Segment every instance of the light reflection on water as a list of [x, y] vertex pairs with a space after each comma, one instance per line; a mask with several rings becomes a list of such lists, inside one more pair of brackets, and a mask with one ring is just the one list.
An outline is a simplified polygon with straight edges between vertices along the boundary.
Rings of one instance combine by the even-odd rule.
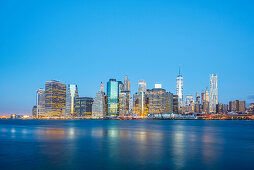
[[[251, 133], [254, 134], [253, 123], [251, 122], [244, 123], [243, 121], [236, 127], [230, 121], [226, 122], [226, 126], [219, 121], [213, 121], [209, 122], [203, 121], [107, 121], [94, 121], [90, 120], [72, 121], [41, 121], [31, 120], [26, 122], [18, 121], [1, 121], [0, 128], [0, 164], [8, 167], [10, 159], [6, 159], [3, 155], [7, 155], [18, 166], [22, 160], [28, 160], [33, 161], [27, 168], [31, 168], [42, 169], [46, 167], [68, 169], [74, 166], [76, 169], [81, 169], [85, 166], [89, 168], [103, 168], [118, 169], [124, 165], [130, 168], [153, 169], [151, 168], [169, 169], [183, 169], [187, 168], [210, 169], [206, 167], [215, 167], [222, 168], [226, 165], [235, 167], [240, 166], [237, 162], [233, 162], [234, 166], [229, 159], [237, 155], [228, 148], [236, 149], [238, 158], [240, 156], [245, 164], [250, 160], [250, 156], [254, 156], [254, 138], [247, 134]], [[247, 140], [244, 146], [238, 144], [244, 143], [243, 139]], [[235, 130], [242, 133], [235, 134]], [[227, 127], [232, 125], [232, 129]], [[248, 125], [248, 130], [245, 129]]]

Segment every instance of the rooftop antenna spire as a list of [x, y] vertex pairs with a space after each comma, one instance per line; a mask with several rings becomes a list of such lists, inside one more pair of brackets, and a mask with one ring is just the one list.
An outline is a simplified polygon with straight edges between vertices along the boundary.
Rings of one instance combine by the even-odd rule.
[[179, 67], [179, 75], [181, 75], [180, 68], [180, 64]]

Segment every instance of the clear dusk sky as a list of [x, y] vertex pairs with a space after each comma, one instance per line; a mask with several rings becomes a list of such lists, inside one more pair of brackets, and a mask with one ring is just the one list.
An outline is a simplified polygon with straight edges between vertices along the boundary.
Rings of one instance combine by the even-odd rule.
[[226, 103], [230, 100], [246, 100], [250, 103], [254, 101], [254, 2], [243, 0], [185, 0], [117, 0], [113, 1], [109, 0], [98, 1], [94, 0], [66, 1], [38, 0], [1, 0], [0, 5], [0, 105], [0, 113], [5, 114], [13, 113], [30, 114], [36, 98], [36, 89], [45, 87], [45, 81], [55, 79], [67, 84], [72, 83], [78, 85], [80, 96], [94, 97], [102, 80], [105, 85], [109, 78], [115, 78], [123, 81], [126, 73], [131, 81], [132, 93], [136, 92], [138, 80], [143, 79], [147, 81], [149, 88], [153, 88], [155, 83], [161, 83], [163, 88], [171, 92], [176, 93], [176, 75], [177, 77], [179, 64], [184, 78], [184, 95], [194, 95], [209, 86], [209, 74], [218, 73], [219, 93], [219, 102]]

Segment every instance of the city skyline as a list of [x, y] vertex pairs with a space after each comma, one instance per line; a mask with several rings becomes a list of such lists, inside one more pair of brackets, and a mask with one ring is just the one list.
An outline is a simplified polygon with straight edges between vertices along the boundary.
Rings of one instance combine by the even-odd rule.
[[181, 72], [184, 78], [184, 95], [193, 95], [197, 92], [202, 93], [209, 85], [209, 74], [218, 73], [219, 102], [226, 103], [231, 100], [246, 100], [247, 104], [254, 102], [254, 91], [253, 86], [254, 82], [252, 64], [254, 60], [254, 51], [252, 47], [254, 43], [253, 2], [244, 3], [236, 1], [199, 1], [195, 2], [153, 1], [128, 1], [124, 2], [108, 1], [89, 2], [85, 1], [78, 1], [74, 3], [63, 1], [61, 3], [44, 1], [43, 3], [25, 1], [13, 3], [9, 1], [3, 2], [0, 8], [2, 25], [0, 33], [1, 38], [0, 45], [0, 73], [1, 83], [0, 114], [19, 113], [30, 113], [36, 97], [35, 91], [44, 87], [44, 82], [50, 80], [59, 80], [67, 84], [77, 84], [81, 96], [95, 97], [100, 82], [106, 83], [110, 77], [123, 81], [126, 74], [131, 81], [131, 91], [136, 93], [138, 80], [145, 80], [150, 90], [156, 83], [161, 83], [165, 89], [175, 94], [175, 80], [178, 73], [178, 68], [181, 64]]
[[[121, 92], [125, 92], [126, 89], [130, 91], [127, 91], [129, 94], [128, 100], [136, 94], [140, 92], [140, 82], [141, 84], [145, 83], [144, 87], [148, 90], [152, 90], [153, 88], [154, 87], [148, 88], [147, 89], [147, 84], [145, 80], [139, 80], [136, 83], [137, 88], [136, 86], [137, 91], [131, 91], [131, 90], [130, 85], [131, 87], [131, 83], [127, 76], [128, 75], [125, 75], [124, 82], [123, 84], [121, 80], [118, 80], [110, 78], [108, 82], [115, 81], [117, 84], [118, 90], [117, 94], [118, 94], [117, 100], [120, 100], [119, 99]], [[216, 105], [219, 104], [223, 103], [219, 100], [218, 96], [218, 88], [217, 83], [218, 85], [218, 79], [217, 74], [211, 74], [209, 75], [210, 79], [210, 85], [209, 83], [210, 88], [203, 89], [196, 92], [196, 98], [200, 91], [201, 95], [203, 93], [205, 98], [207, 98], [206, 92], [208, 94], [208, 102], [211, 101], [211, 98], [209, 100], [209, 96], [211, 97], [211, 93], [215, 93], [210, 91], [214, 91], [212, 85], [213, 87], [215, 82], [217, 90], [216, 92], [214, 92], [217, 94], [217, 98], [213, 107], [214, 108], [211, 108], [211, 104], [209, 104], [209, 109], [211, 113], [214, 112], [215, 114], [216, 110]], [[58, 80], [49, 80], [51, 81], [46, 81], [46, 86], [47, 88], [47, 83], [52, 82], [54, 82], [62, 84], [66, 86], [66, 115], [70, 115], [69, 111], [67, 111], [69, 106], [67, 106], [69, 102], [67, 102], [68, 100], [68, 93], [70, 93], [70, 87], [74, 90], [72, 95], [74, 95], [74, 91], [78, 89], [78, 85], [70, 84], [61, 82]], [[174, 95], [177, 95], [177, 92], [179, 88], [179, 76], [181, 79], [181, 89], [185, 88], [182, 82], [183, 81], [183, 77], [179, 69], [179, 73], [176, 79], [176, 87], [175, 92], [173, 91], [168, 91]], [[37, 89], [36, 97], [36, 105], [32, 108], [31, 114], [32, 114], [34, 107], [37, 106], [35, 109], [37, 110], [37, 115], [40, 107], [37, 103], [41, 103], [39, 101], [38, 94], [41, 95], [42, 91], [44, 94], [46, 89], [40, 88]], [[184, 92], [182, 93], [183, 97], [183, 106], [190, 105], [186, 103], [187, 101], [188, 97], [192, 97], [193, 103], [194, 101], [194, 94], [185, 94]], [[103, 94], [106, 89], [107, 92], [107, 86], [104, 90], [104, 86], [102, 81], [101, 83], [99, 92], [103, 92]], [[88, 98], [95, 99], [97, 96], [98, 91], [94, 96], [90, 96], [82, 97], [80, 98]], [[229, 103], [235, 101], [239, 101], [239, 99], [232, 99], [224, 103], [231, 104]], [[161, 88], [162, 84], [152, 84], [157, 88]], [[216, 79], [214, 83], [211, 77], [214, 77], [215, 75]], [[248, 107], [248, 103], [246, 103], [246, 107]], [[74, 98], [73, 97], [72, 102], [74, 102]], [[77, 98], [78, 96], [78, 90], [77, 93]], [[104, 95], [107, 96], [106, 92]], [[178, 108], [179, 112], [181, 109]], [[45, 93], [44, 96], [43, 96], [45, 99]], [[178, 98], [178, 102], [179, 102], [179, 97]], [[204, 99], [205, 102], [207, 99]], [[173, 99], [172, 97], [172, 101], [173, 103]], [[118, 114], [119, 116], [119, 112], [118, 110]], [[167, 90], [169, 89], [164, 89]], [[180, 107], [179, 103], [178, 104]], [[12, 114], [14, 113], [9, 113]]]

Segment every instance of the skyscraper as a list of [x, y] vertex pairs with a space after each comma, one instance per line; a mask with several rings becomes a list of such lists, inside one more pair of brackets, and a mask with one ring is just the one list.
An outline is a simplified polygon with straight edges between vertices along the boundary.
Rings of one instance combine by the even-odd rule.
[[45, 87], [45, 102], [46, 116], [49, 117], [60, 117], [65, 115], [65, 111], [66, 95], [66, 85], [55, 80], [50, 80], [52, 81], [47, 81]]
[[142, 80], [139, 80], [138, 85], [138, 92], [146, 92], [147, 86], [146, 81]]
[[204, 111], [207, 115], [209, 112], [209, 91], [210, 90], [206, 89], [203, 97], [203, 113]]
[[178, 113], [178, 96], [177, 95], [173, 95], [173, 113]]
[[185, 106], [182, 108], [184, 108], [184, 112], [187, 113], [193, 113], [195, 110], [195, 102], [193, 98], [193, 95], [186, 95], [185, 100]]
[[129, 105], [130, 95], [129, 91], [121, 91], [119, 94], [119, 115], [122, 116], [129, 116]]
[[169, 92], [166, 92], [166, 90], [158, 87], [162, 87], [157, 85], [155, 85], [157, 86], [151, 90], [149, 90], [147, 91], [148, 95], [149, 107], [149, 113], [152, 114], [160, 114], [169, 113], [173, 113], [173, 94]]
[[137, 116], [143, 117], [147, 117], [148, 115], [149, 110], [148, 105], [149, 103], [148, 99], [148, 95], [144, 92], [139, 92], [133, 95], [133, 113]]
[[237, 112], [244, 113], [246, 110], [246, 102], [244, 101], [234, 100], [236, 101], [230, 101], [229, 104], [229, 111], [233, 112]]
[[210, 92], [209, 107], [209, 112], [212, 113], [216, 113], [216, 106], [218, 103], [218, 79], [217, 74], [211, 74], [210, 77]]
[[37, 105], [36, 109], [37, 107], [36, 116], [34, 117], [39, 118], [44, 117], [45, 115], [45, 89], [39, 89], [37, 90], [36, 101], [36, 107]]
[[128, 116], [130, 112], [129, 108], [130, 98], [130, 80], [128, 80], [127, 74], [125, 77], [124, 83], [124, 87], [125, 88], [121, 89], [121, 82], [119, 82], [119, 115], [122, 116]]
[[71, 84], [70, 83], [67, 87], [66, 96], [66, 114], [64, 114], [68, 117], [76, 115], [75, 114], [75, 108], [74, 104], [75, 104], [74, 102], [75, 98], [79, 97], [77, 85]]
[[32, 111], [32, 116], [33, 118], [37, 118], [37, 106], [33, 106]]
[[176, 86], [176, 93], [178, 96], [178, 107], [181, 108], [183, 107], [183, 77], [180, 72], [180, 67], [179, 69], [179, 76], [178, 74], [176, 81], [177, 79]]
[[124, 91], [130, 91], [130, 80], [128, 80], [127, 74], [125, 77], [124, 84]]
[[92, 110], [93, 98], [87, 97], [79, 97], [75, 98], [75, 117], [91, 117], [92, 115]]
[[115, 116], [119, 116], [119, 109], [118, 105], [119, 97], [119, 87], [120, 85], [120, 89], [122, 87], [121, 84], [119, 85], [119, 82], [114, 79], [110, 79], [107, 83], [107, 107], [108, 111], [107, 112], [108, 116], [115, 117]]
[[104, 89], [104, 85], [102, 82], [100, 85], [100, 90], [97, 92], [93, 102], [92, 109], [92, 115], [95, 117], [102, 117], [106, 116], [106, 99]]

